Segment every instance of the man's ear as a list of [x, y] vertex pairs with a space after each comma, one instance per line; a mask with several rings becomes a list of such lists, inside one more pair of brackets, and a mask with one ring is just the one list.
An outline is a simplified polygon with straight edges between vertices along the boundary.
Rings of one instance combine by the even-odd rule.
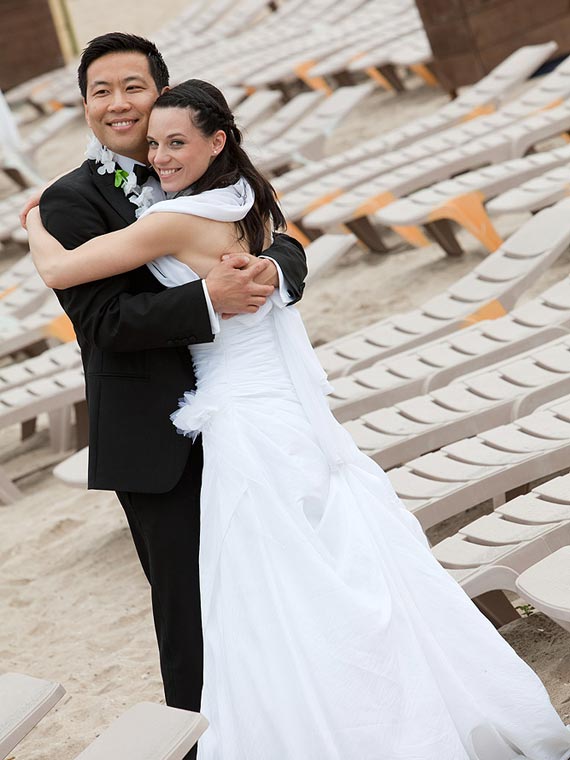
[[167, 85], [168, 86], [164, 86], [160, 92], [160, 96], [171, 89], [171, 87]]
[[82, 100], [82, 101], [84, 109], [84, 114], [86, 122], [89, 127], [91, 126], [90, 124], [88, 110], [87, 104], [85, 99]]

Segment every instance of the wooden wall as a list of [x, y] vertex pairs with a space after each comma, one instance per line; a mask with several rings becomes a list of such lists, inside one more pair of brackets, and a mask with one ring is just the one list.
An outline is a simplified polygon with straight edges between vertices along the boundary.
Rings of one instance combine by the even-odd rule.
[[451, 90], [477, 81], [521, 45], [543, 43], [554, 39], [559, 46], [556, 56], [570, 53], [570, 0], [416, 0], [434, 55], [434, 70], [445, 88]]
[[64, 62], [50, 9], [49, 0], [0, 0], [0, 89], [6, 90], [32, 77], [63, 65]]

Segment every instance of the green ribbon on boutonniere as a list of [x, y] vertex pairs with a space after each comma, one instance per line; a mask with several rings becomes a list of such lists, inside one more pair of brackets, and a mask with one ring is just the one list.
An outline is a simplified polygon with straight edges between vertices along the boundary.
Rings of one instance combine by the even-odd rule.
[[116, 169], [114, 176], [114, 184], [116, 188], [121, 188], [126, 182], [130, 173], [122, 169]]

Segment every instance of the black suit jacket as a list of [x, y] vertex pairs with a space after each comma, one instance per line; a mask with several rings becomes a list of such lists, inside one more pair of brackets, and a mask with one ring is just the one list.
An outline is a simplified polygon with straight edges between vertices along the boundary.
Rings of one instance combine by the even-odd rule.
[[[56, 292], [60, 302], [73, 323], [82, 352], [89, 410], [89, 488], [160, 494], [171, 490], [180, 478], [189, 454], [190, 440], [178, 434], [169, 419], [184, 391], [194, 388], [195, 379], [187, 345], [213, 340], [211, 327], [201, 281], [166, 290], [144, 266], [128, 273]], [[67, 248], [71, 249], [96, 236], [120, 229], [135, 221], [135, 207], [114, 184], [114, 174], [99, 175], [94, 161], [87, 162], [46, 189], [39, 205], [44, 226]], [[296, 301], [301, 297], [306, 269], [305, 257], [301, 246], [289, 236], [279, 235], [268, 254], [278, 262]]]

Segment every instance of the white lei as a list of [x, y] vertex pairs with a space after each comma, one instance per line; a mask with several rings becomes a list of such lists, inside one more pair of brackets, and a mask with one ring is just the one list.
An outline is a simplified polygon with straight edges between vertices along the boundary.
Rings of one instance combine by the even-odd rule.
[[[131, 171], [128, 175], [122, 182], [120, 188], [131, 203], [137, 207], [135, 213], [137, 219], [153, 204], [153, 192], [151, 187], [140, 188], [135, 172]], [[85, 153], [87, 159], [95, 160], [100, 165], [96, 171], [101, 175], [108, 173], [115, 174], [120, 167], [118, 163], [118, 156], [100, 143], [96, 137], [92, 135]]]

